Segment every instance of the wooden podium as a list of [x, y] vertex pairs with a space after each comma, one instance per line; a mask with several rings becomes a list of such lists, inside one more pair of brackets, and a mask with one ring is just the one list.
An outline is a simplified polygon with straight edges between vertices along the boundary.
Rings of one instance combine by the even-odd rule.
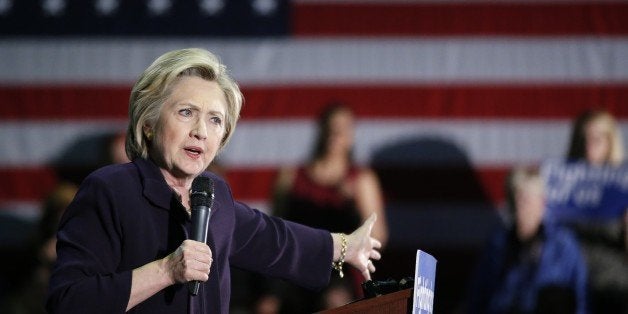
[[375, 297], [373, 298], [360, 300], [340, 307], [320, 312], [322, 314], [339, 314], [354, 313], [377, 314], [381, 313], [402, 314], [411, 313], [413, 304], [412, 300], [413, 296], [413, 289], [406, 289], [400, 291]]

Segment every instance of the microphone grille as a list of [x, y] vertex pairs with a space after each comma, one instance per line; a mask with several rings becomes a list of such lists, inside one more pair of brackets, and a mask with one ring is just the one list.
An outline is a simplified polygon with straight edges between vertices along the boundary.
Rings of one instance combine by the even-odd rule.
[[214, 196], [214, 190], [213, 181], [207, 177], [199, 176], [194, 179], [192, 183], [192, 187], [190, 191], [191, 197], [191, 203], [192, 207], [199, 206], [204, 206], [211, 207], [213, 202]]

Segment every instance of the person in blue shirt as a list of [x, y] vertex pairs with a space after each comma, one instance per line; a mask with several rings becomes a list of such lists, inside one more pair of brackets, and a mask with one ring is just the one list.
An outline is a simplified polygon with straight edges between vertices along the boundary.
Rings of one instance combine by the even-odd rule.
[[576, 239], [568, 230], [545, 220], [545, 210], [544, 185], [537, 168], [527, 167], [516, 167], [509, 176], [506, 184], [507, 200], [512, 223], [499, 229], [491, 239], [485, 255], [480, 261], [479, 267], [472, 281], [468, 313], [587, 313], [587, 271], [585, 262]]
[[[623, 211], [614, 216], [596, 217], [586, 216], [576, 217], [567, 223], [578, 237], [584, 255], [588, 265], [590, 308], [594, 313], [628, 313], [628, 205], [624, 205]], [[608, 110], [592, 109], [584, 112], [577, 117], [573, 123], [569, 149], [566, 157], [569, 162], [583, 162], [589, 165], [589, 170], [602, 169], [610, 169], [619, 174], [627, 165], [620, 126], [615, 118]], [[601, 213], [607, 212], [607, 201], [601, 201], [600, 205], [596, 212]], [[616, 200], [609, 203], [626, 204], [626, 200], [619, 196]], [[610, 200], [607, 195], [606, 200]]]

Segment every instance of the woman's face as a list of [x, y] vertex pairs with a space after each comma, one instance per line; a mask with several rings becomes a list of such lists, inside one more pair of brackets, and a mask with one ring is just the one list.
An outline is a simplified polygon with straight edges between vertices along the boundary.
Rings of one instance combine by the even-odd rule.
[[347, 153], [352, 148], [354, 139], [354, 122], [352, 114], [346, 110], [340, 110], [333, 114], [330, 120], [330, 129], [328, 143], [328, 151], [331, 152]]
[[190, 76], [183, 76], [174, 83], [170, 95], [162, 107], [159, 120], [155, 129], [154, 144], [151, 149], [151, 156], [167, 174], [179, 179], [193, 179], [207, 168], [219, 150], [221, 141], [225, 133], [226, 110], [227, 104], [224, 94], [216, 82], [208, 81], [198, 77]]
[[584, 131], [585, 132], [586, 154], [587, 161], [591, 164], [596, 165], [602, 165], [608, 161], [610, 150], [610, 137], [604, 121], [598, 119], [594, 119], [586, 124]]

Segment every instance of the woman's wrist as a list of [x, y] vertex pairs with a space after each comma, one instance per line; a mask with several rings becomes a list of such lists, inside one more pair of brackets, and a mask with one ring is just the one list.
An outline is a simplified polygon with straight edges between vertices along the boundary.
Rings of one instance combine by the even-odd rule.
[[343, 268], [345, 262], [347, 250], [348, 243], [347, 236], [343, 233], [333, 233], [332, 237], [334, 245], [334, 253], [332, 263], [332, 268], [338, 271], [340, 278], [344, 277]]
[[171, 256], [169, 255], [157, 261], [159, 277], [163, 278], [163, 282], [167, 287], [176, 283], [176, 280], [172, 271], [172, 267], [170, 263], [171, 261]]
[[132, 273], [131, 291], [127, 307], [127, 311], [134, 307], [138, 304], [149, 298], [161, 290], [175, 283], [174, 278], [170, 270], [169, 257], [165, 257], [165, 258], [153, 261], [133, 270]]

